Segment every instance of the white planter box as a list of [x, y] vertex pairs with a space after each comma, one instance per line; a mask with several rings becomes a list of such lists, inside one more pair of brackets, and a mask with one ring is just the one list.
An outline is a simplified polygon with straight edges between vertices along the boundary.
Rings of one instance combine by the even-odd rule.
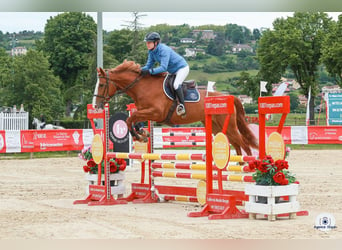
[[[281, 214], [285, 214], [289, 213], [289, 218], [295, 218], [296, 214], [299, 210], [300, 206], [296, 198], [298, 194], [299, 188], [299, 184], [294, 184], [279, 186], [265, 186], [253, 184], [247, 184], [245, 187], [245, 194], [249, 196], [249, 201], [245, 203], [245, 211], [249, 213], [249, 219], [255, 219], [257, 214], [262, 214], [268, 216], [268, 220], [272, 221], [276, 219], [276, 215]], [[262, 196], [267, 197], [267, 204], [257, 203], [256, 200], [256, 196]], [[289, 201], [284, 201], [277, 203], [275, 201], [275, 197], [289, 196]]]
[[[124, 183], [125, 175], [123, 172], [118, 172], [120, 173], [116, 173], [110, 174], [110, 178], [111, 194], [114, 195], [118, 195], [118, 197], [120, 197], [125, 194], [125, 187]], [[85, 177], [87, 181], [88, 179], [88, 185], [86, 188], [86, 194], [89, 195], [89, 185], [97, 185], [98, 175], [99, 174], [86, 174]], [[104, 174], [102, 174], [101, 177], [101, 185], [105, 185]]]

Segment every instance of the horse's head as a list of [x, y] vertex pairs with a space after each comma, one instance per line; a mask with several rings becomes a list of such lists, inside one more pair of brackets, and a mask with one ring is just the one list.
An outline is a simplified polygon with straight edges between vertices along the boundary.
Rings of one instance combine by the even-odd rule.
[[116, 93], [123, 93], [133, 87], [135, 83], [137, 83], [140, 79], [139, 75], [140, 71], [140, 65], [135, 63], [132, 61], [125, 61], [114, 69], [106, 70], [99, 68], [97, 69], [98, 73], [98, 80], [94, 91], [93, 106], [96, 108], [103, 108], [105, 102], [109, 101], [112, 96]]
[[39, 120], [35, 117], [34, 116], [32, 123], [33, 127], [38, 128], [39, 122]]
[[94, 108], [103, 108], [104, 102], [110, 99], [111, 96], [115, 94], [110, 95], [109, 90], [109, 88], [112, 88], [111, 84], [109, 84], [109, 75], [108, 71], [101, 68], [97, 68], [98, 74], [97, 82], [95, 88], [94, 92], [93, 101], [92, 103]]

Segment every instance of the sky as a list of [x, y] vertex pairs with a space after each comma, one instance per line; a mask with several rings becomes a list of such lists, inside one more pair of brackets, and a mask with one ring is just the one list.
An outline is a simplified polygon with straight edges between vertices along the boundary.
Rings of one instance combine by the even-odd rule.
[[[207, 24], [224, 25], [229, 23], [236, 24], [249, 28], [250, 30], [264, 28], [273, 28], [272, 24], [275, 19], [281, 17], [286, 18], [293, 15], [293, 12], [139, 12], [140, 15], [147, 15], [140, 18], [140, 22], [144, 27], [148, 27], [152, 25], [159, 24], [180, 25], [185, 23], [191, 26], [195, 26]], [[61, 12], [0, 12], [0, 31], [7, 33], [17, 32], [26, 30], [29, 31], [44, 31], [45, 24], [49, 18], [57, 15]], [[115, 29], [122, 29], [128, 22], [133, 20], [132, 12], [103, 12], [102, 16], [103, 22], [103, 29], [107, 31], [111, 31]], [[328, 12], [328, 15], [335, 20], [342, 12]], [[87, 14], [91, 15], [96, 23], [97, 21], [97, 12], [87, 12]]]

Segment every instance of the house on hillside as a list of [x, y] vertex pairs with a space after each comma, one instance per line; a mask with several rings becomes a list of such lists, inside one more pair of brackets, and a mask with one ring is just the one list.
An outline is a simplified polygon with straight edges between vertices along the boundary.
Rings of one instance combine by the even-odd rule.
[[215, 35], [213, 30], [193, 30], [192, 33], [194, 37], [198, 37], [199, 34], [201, 34], [200, 40], [201, 39], [206, 40], [210, 40], [215, 38], [217, 36]]
[[250, 46], [246, 44], [237, 44], [233, 46], [232, 47], [232, 52], [234, 53], [238, 53], [242, 51], [247, 51], [253, 53], [253, 48]]
[[13, 56], [24, 55], [28, 52], [27, 51], [26, 47], [15, 47], [11, 49], [11, 55]]
[[238, 97], [241, 101], [242, 104], [252, 104], [253, 102], [253, 101], [252, 97], [245, 95], [238, 95]]
[[335, 85], [331, 86], [326, 86], [322, 87], [322, 93], [341, 93], [342, 91], [342, 90], [338, 85]]
[[195, 56], [199, 53], [200, 54], [205, 54], [205, 50], [203, 49], [191, 48], [187, 48], [185, 49], [185, 53], [184, 57], [197, 57]]
[[300, 105], [306, 105], [307, 103], [307, 98], [303, 95], [299, 95], [298, 97]]
[[197, 41], [195, 39], [189, 38], [181, 38], [180, 41], [180, 43], [191, 44], [193, 44]]

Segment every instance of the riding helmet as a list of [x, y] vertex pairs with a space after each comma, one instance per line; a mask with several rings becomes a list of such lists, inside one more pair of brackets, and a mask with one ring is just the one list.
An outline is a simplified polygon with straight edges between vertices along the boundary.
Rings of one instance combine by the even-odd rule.
[[159, 33], [155, 32], [151, 32], [149, 33], [148, 33], [145, 37], [144, 41], [147, 42], [153, 42], [158, 41], [160, 40], [160, 36]]

